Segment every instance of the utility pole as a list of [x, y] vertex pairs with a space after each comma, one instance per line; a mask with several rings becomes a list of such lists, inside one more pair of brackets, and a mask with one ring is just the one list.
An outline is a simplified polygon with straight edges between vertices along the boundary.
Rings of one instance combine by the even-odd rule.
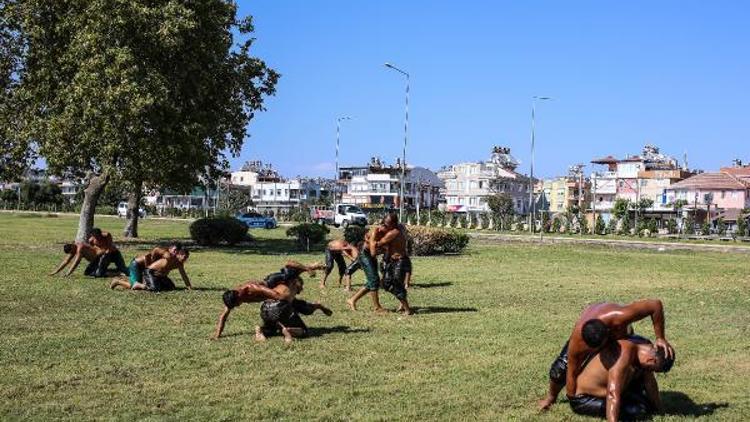
[[404, 136], [403, 152], [402, 156], [401, 171], [400, 190], [399, 213], [399, 221], [403, 221], [404, 203], [405, 198], [404, 197], [405, 172], [406, 164], [406, 152], [408, 137], [409, 109], [410, 74], [407, 72], [389, 63], [385, 63], [385, 66], [400, 73], [405, 76], [406, 80], [405, 101], [405, 113]]
[[579, 219], [579, 230], [581, 237], [584, 235], [583, 230], [583, 223], [582, 225], [583, 217], [583, 169], [579, 167], [578, 172], [579, 179], [578, 188], [578, 193], [579, 211], [578, 215]]
[[637, 189], [636, 190], [636, 198], [635, 227], [636, 235], [639, 235], [638, 223], [640, 214], [640, 179], [636, 178]]
[[592, 198], [591, 200], [593, 217], [594, 225], [593, 223], [595, 235], [596, 234], [600, 234], [601, 233], [596, 233], [597, 213], [596, 215], [596, 183], [594, 178], [592, 176], [591, 180], [591, 184]]

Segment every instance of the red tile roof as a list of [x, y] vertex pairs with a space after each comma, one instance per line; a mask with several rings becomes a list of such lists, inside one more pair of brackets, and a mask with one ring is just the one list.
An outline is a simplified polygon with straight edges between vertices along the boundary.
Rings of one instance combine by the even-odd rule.
[[729, 167], [721, 168], [721, 172], [737, 176], [744, 177], [750, 176], [750, 166], [747, 166], [743, 167]]
[[687, 189], [710, 190], [743, 190], [750, 189], [750, 183], [742, 181], [731, 175], [724, 173], [702, 173], [683, 180], [670, 186], [669, 189]]

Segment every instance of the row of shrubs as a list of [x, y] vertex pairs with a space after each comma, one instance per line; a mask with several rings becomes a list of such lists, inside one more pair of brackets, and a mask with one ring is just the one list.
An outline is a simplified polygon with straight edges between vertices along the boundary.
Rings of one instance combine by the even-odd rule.
[[[468, 245], [469, 235], [456, 230], [430, 227], [411, 226], [407, 228], [408, 243], [411, 255], [420, 256], [459, 253]], [[248, 227], [238, 220], [230, 217], [220, 218], [202, 218], [195, 221], [189, 227], [191, 238], [198, 244], [204, 246], [213, 246], [221, 244], [233, 245], [246, 241], [252, 241], [252, 237], [248, 233]], [[286, 235], [295, 239], [300, 247], [309, 251], [311, 246], [317, 245], [325, 241], [330, 229], [326, 226], [314, 223], [303, 223], [287, 228]], [[356, 244], [364, 239], [367, 229], [359, 226], [348, 226], [344, 233], [344, 237], [347, 242]]]
[[[456, 230], [432, 227], [408, 226], [407, 231], [409, 254], [416, 256], [422, 256], [459, 253], [469, 244], [469, 236], [465, 233]], [[310, 246], [323, 242], [330, 230], [325, 226], [314, 223], [303, 223], [289, 228], [286, 233], [288, 237], [294, 237], [300, 245], [308, 250]], [[348, 226], [344, 232], [344, 238], [347, 242], [356, 244], [364, 239], [367, 229], [359, 226]]]

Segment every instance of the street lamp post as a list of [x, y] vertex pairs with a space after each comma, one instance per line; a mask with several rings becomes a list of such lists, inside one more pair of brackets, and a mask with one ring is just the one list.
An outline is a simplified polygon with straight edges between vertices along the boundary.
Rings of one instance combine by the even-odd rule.
[[533, 183], [534, 179], [534, 167], [535, 145], [535, 108], [536, 100], [544, 101], [552, 99], [549, 97], [532, 96], [531, 127], [531, 151], [530, 174], [529, 186], [530, 208], [529, 224], [530, 234], [534, 234], [534, 227], [535, 223], [534, 218], [535, 214], [534, 191]]
[[335, 153], [336, 169], [334, 189], [334, 202], [339, 202], [341, 198], [336, 198], [339, 191], [339, 157], [340, 135], [340, 131], [341, 121], [346, 120], [351, 120], [351, 117], [347, 116], [341, 116], [336, 119], [337, 124], [336, 137], [336, 149]]
[[405, 170], [406, 166], [406, 150], [408, 138], [409, 105], [409, 97], [410, 77], [409, 73], [387, 62], [386, 61], [385, 66], [400, 73], [406, 77], [405, 104], [405, 114], [404, 137], [404, 141], [402, 158], [401, 169], [400, 191], [399, 212], [399, 221], [403, 221], [404, 199]]

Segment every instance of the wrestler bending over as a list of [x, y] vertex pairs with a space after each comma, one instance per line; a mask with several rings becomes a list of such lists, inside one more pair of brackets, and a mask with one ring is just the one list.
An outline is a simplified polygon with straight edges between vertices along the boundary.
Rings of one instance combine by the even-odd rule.
[[277, 298], [265, 300], [261, 305], [260, 315], [264, 325], [255, 327], [255, 335], [256, 341], [265, 341], [268, 337], [280, 332], [284, 337], [285, 343], [291, 343], [295, 337], [305, 337], [308, 333], [308, 329], [299, 314], [310, 315], [316, 310], [321, 310], [326, 316], [332, 316], [332, 311], [319, 303], [311, 303], [295, 298], [297, 294], [301, 293], [303, 289], [303, 280], [298, 277], [285, 284], [279, 284], [273, 289]]
[[133, 258], [128, 266], [129, 274], [128, 278], [120, 277], [114, 278], [110, 284], [110, 288], [122, 287], [128, 289], [132, 289], [135, 285], [143, 282], [143, 275], [145, 270], [152, 264], [162, 258], [167, 259], [176, 256], [178, 252], [183, 250], [182, 243], [175, 243], [167, 249], [156, 247], [147, 253]]
[[669, 372], [674, 362], [674, 358], [669, 359], [664, 354], [663, 350], [655, 346], [648, 340], [639, 336], [631, 336], [626, 339], [609, 342], [586, 362], [577, 380], [577, 390], [569, 402], [572, 410], [577, 414], [605, 418], [609, 421], [616, 421], [621, 418], [627, 420], [640, 420], [648, 417], [654, 413], [661, 413], [663, 409], [658, 387], [654, 372]]
[[[550, 370], [550, 381], [548, 395], [538, 403], [541, 410], [546, 410], [555, 402], [560, 391], [566, 385], [566, 395], [570, 399], [574, 396], [577, 390], [577, 379], [586, 360], [608, 342], [613, 342], [627, 337], [629, 325], [650, 316], [652, 321], [656, 338], [655, 346], [662, 350], [666, 359], [674, 359], [674, 350], [665, 338], [665, 320], [662, 302], [658, 300], [640, 300], [627, 305], [622, 305], [611, 303], [601, 303], [592, 305], [584, 310], [575, 325], [572, 333], [561, 354], [562, 359], [555, 362]], [[562, 361], [566, 365], [556, 365]]]
[[110, 287], [113, 288], [118, 286], [127, 287], [133, 290], [146, 290], [154, 292], [167, 291], [175, 290], [175, 284], [168, 276], [172, 270], [177, 269], [187, 289], [191, 291], [192, 287], [189, 278], [184, 268], [185, 263], [189, 257], [189, 251], [185, 249], [181, 249], [173, 254], [169, 253], [164, 257], [160, 258], [149, 265], [143, 272], [143, 278], [142, 282], [136, 282], [131, 287], [130, 283], [124, 280], [114, 280]]
[[222, 333], [231, 310], [244, 303], [261, 302], [268, 299], [274, 299], [278, 300], [280, 297], [274, 289], [281, 284], [285, 284], [298, 279], [301, 274], [305, 272], [314, 274], [314, 271], [325, 267], [320, 263], [306, 265], [295, 261], [289, 260], [286, 264], [279, 272], [270, 274], [262, 281], [251, 280], [244, 283], [224, 292], [223, 296], [224, 308], [220, 314], [216, 329], [212, 339], [216, 340], [220, 337]]
[[89, 263], [84, 272], [85, 275], [89, 276], [93, 276], [97, 269], [99, 262], [103, 255], [104, 251], [96, 247], [80, 242], [68, 243], [63, 246], [63, 250], [66, 256], [57, 268], [53, 272], [49, 274], [50, 276], [55, 275], [64, 269], [68, 264], [72, 263], [70, 267], [64, 276], [69, 276], [77, 267], [82, 259], [85, 258]]
[[112, 235], [108, 232], [104, 232], [98, 228], [92, 228], [90, 236], [87, 242], [91, 245], [98, 248], [104, 252], [103, 256], [101, 258], [94, 274], [91, 274], [95, 277], [105, 277], [107, 274], [107, 269], [110, 263], [114, 263], [118, 271], [126, 275], [129, 275], [129, 271], [125, 264], [121, 253], [113, 243]]
[[320, 288], [324, 288], [328, 277], [332, 271], [335, 263], [339, 274], [338, 285], [340, 288], [347, 269], [347, 265], [344, 257], [348, 258], [352, 261], [356, 260], [358, 253], [357, 247], [342, 239], [336, 239], [329, 242], [325, 251], [325, 272], [320, 284]]

